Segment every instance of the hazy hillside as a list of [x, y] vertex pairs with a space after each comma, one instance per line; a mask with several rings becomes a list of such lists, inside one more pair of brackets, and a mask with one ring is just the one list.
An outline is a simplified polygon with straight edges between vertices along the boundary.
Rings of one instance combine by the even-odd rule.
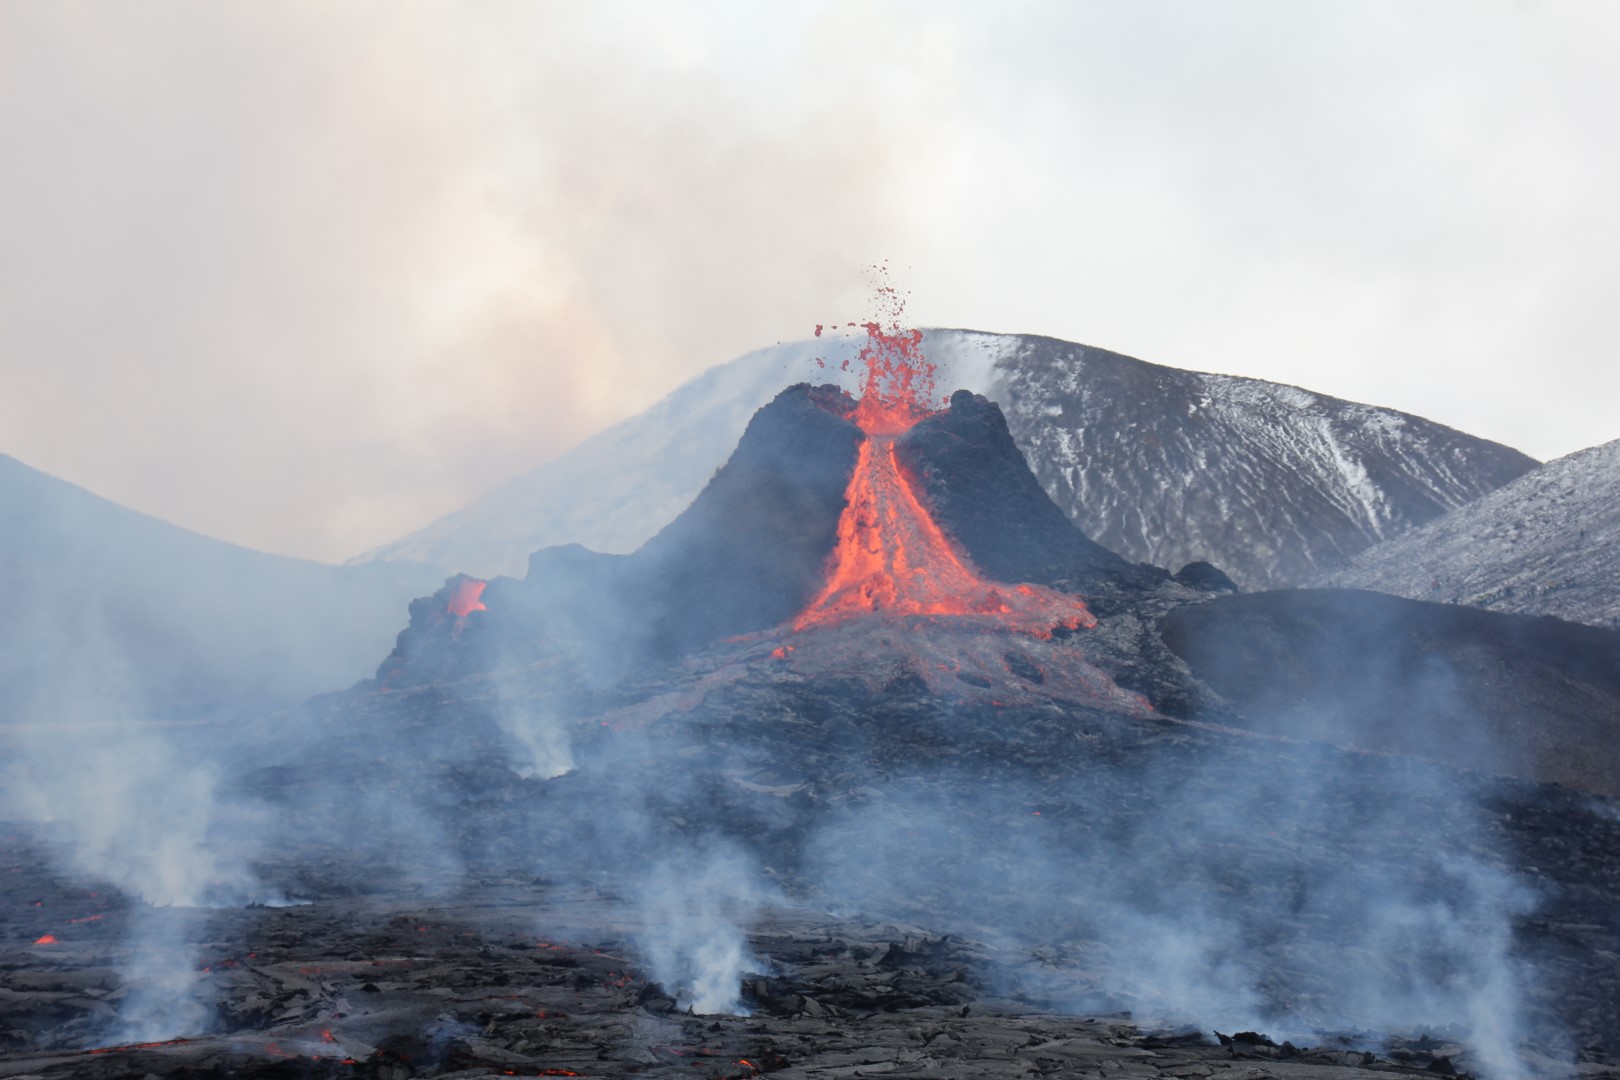
[[369, 673], [405, 622], [408, 599], [435, 586], [437, 573], [405, 565], [338, 567], [265, 554], [202, 536], [133, 511], [0, 454], [0, 591], [11, 614], [0, 628], [0, 723], [88, 721], [109, 709], [122, 711], [192, 709], [229, 701], [288, 701], [347, 685]]
[[[1395, 410], [1360, 405], [1265, 381], [1183, 371], [1049, 338], [939, 329], [928, 333], [926, 352], [941, 368], [940, 389], [967, 388], [1001, 403], [1015, 438], [1047, 491], [1085, 533], [1129, 559], [1174, 568], [1204, 558], [1226, 569], [1245, 589], [1288, 585], [1512, 480], [1536, 465], [1519, 452]], [[706, 372], [652, 407], [430, 526], [356, 560], [415, 560], [483, 576], [522, 573], [530, 551], [575, 541], [600, 551], [631, 552], [681, 511], [731, 452], [752, 412], [793, 381], [855, 383], [839, 366], [855, 349], [848, 339], [823, 339], [760, 350]]]
[[1409, 597], [1464, 603], [1507, 612], [1553, 615], [1567, 620], [1607, 626], [1620, 626], [1620, 439], [1557, 459], [1505, 486], [1426, 525], [1361, 553], [1348, 567], [1323, 576], [1312, 584], [1370, 589]]

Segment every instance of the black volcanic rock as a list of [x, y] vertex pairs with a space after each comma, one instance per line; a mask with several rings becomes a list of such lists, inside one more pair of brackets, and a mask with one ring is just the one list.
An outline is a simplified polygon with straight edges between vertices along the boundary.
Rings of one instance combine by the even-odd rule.
[[1084, 592], [1117, 585], [1151, 586], [1169, 576], [1160, 568], [1134, 565], [1086, 537], [1063, 513], [1040, 486], [1012, 437], [999, 406], [982, 396], [960, 390], [951, 396], [948, 409], [922, 420], [896, 440], [896, 457], [917, 481], [923, 497], [940, 526], [952, 535], [981, 571], [999, 581], [1037, 583]]
[[[1192, 978], [1219, 991], [1173, 1016], [1206, 1030], [1316, 1032], [1332, 1046], [1379, 1050], [1390, 1026], [1411, 1036], [1457, 1021], [1456, 999], [1495, 1002], [1483, 980], [1499, 956], [1520, 1031], [1563, 1032], [1594, 1046], [1620, 1047], [1611, 958], [1620, 941], [1620, 816], [1599, 799], [1430, 764], [1070, 703], [995, 701], [969, 683], [945, 697], [918, 681], [875, 686], [829, 677], [788, 677], [760, 641], [716, 644], [714, 654], [633, 677], [607, 702], [560, 694], [546, 672], [515, 672], [521, 695], [541, 712], [568, 719], [574, 769], [544, 782], [502, 776], [499, 734], [478, 717], [479, 682], [330, 703], [320, 731], [350, 736], [349, 752], [300, 753], [263, 789], [314, 818], [318, 763], [343, 779], [403, 798], [431, 796], [446, 845], [483, 874], [465, 910], [488, 913], [489, 881], [525, 881], [539, 866], [549, 882], [592, 883], [604, 892], [580, 910], [610, 914], [616, 936], [631, 924], [602, 901], [643, 891], [648, 866], [723, 838], [805, 912], [859, 911], [854, 923], [949, 934], [996, 941], [1016, 960], [955, 976], [952, 990], [1007, 993], [1047, 1010], [1158, 1016], [1142, 999]], [[761, 1033], [805, 1008], [794, 993], [846, 1011], [839, 1023], [864, 1040], [877, 998], [804, 985], [797, 965], [781, 965], [756, 999]], [[927, 950], [906, 941], [853, 956], [892, 1009], [914, 1008], [897, 973], [928, 965]], [[532, 999], [526, 973], [547, 966], [501, 955], [486, 966], [511, 976], [525, 1018], [540, 1006], [584, 1015], [593, 985], [569, 983], [576, 1000]], [[362, 960], [359, 972], [390, 994], [444, 984], [418, 965], [396, 973]], [[399, 753], [400, 729], [431, 731], [449, 754], [475, 755], [467, 767]], [[563, 933], [530, 905], [521, 912], [531, 930], [497, 936], [597, 942]], [[838, 629], [865, 635], [849, 658], [855, 670], [872, 663], [878, 620]], [[1221, 1023], [1228, 997], [1253, 992], [1253, 1027]], [[695, 866], [670, 886], [707, 894], [715, 880]], [[831, 933], [800, 935], [806, 949], [842, 953]], [[561, 1065], [553, 1029], [533, 1070]], [[403, 934], [437, 933], [442, 917], [404, 921]], [[617, 984], [621, 1013], [639, 1008], [640, 987]], [[1431, 986], [1439, 997], [1397, 1014], [1385, 999], [1411, 1001]], [[366, 880], [350, 859], [328, 860], [331, 873]], [[946, 1075], [911, 1058], [903, 1075]], [[489, 997], [462, 992], [454, 1000], [487, 1010]], [[788, 1029], [805, 1056], [813, 1051], [798, 1024]], [[974, 1016], [997, 1008], [975, 999]], [[1528, 890], [1547, 899], [1530, 911]]]
[[1280, 590], [1223, 597], [1173, 610], [1160, 622], [1163, 639], [1200, 679], [1217, 690], [1256, 730], [1435, 760], [1620, 795], [1620, 633], [1545, 617], [1526, 617], [1355, 590]]

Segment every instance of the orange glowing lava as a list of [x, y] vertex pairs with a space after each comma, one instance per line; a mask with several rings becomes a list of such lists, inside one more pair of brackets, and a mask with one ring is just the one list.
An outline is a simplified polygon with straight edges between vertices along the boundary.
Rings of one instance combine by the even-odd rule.
[[457, 585], [447, 606], [449, 613], [458, 617], [464, 617], [475, 611], [483, 611], [488, 610], [480, 599], [488, 582], [464, 576]]
[[58, 939], [53, 934], [46, 934], [35, 940], [34, 944], [37, 945], [58, 943]]
[[853, 419], [868, 435], [894, 435], [909, 429], [915, 422], [937, 410], [934, 405], [936, 368], [922, 353], [923, 331], [892, 326], [886, 331], [877, 321], [864, 324], [868, 339], [860, 350], [859, 359], [864, 368], [862, 394]]
[[893, 326], [887, 331], [875, 322], [864, 324], [869, 338], [859, 354], [864, 365], [863, 393], [852, 418], [866, 434], [846, 494], [824, 588], [792, 622], [794, 632], [880, 611], [894, 615], [995, 616], [1015, 630], [1048, 638], [1055, 628], [1093, 627], [1096, 621], [1077, 597], [1039, 586], [998, 584], [983, 578], [957, 550], [917, 497], [895, 455], [894, 438], [933, 412], [935, 367], [921, 354], [922, 331]]
[[81, 1052], [93, 1055], [103, 1055], [124, 1052], [132, 1050], [154, 1049], [180, 1045], [188, 1043], [194, 1040], [182, 1037], [167, 1040], [106, 1047], [91, 1048]]

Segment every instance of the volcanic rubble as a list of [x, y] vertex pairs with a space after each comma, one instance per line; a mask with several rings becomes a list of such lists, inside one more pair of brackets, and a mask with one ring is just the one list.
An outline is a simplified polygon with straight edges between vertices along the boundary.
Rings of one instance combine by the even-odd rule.
[[[999, 613], [870, 615], [791, 629], [822, 583], [862, 436], [837, 393], [800, 386], [766, 408], [689, 513], [634, 556], [539, 552], [525, 581], [494, 580], [468, 603], [464, 580], [413, 606], [411, 625], [373, 683], [231, 726], [222, 787], [266, 819], [253, 867], [266, 906], [150, 909], [56, 859], [49, 829], [16, 827], [0, 839], [0, 1077], [807, 1076], [1349, 1077], [1376, 1073], [1620, 1076], [1620, 811], [1596, 789], [1470, 769], [1427, 743], [1423, 757], [1390, 754], [1379, 733], [1313, 732], [1307, 742], [1257, 724], [1170, 650], [1160, 626], [1231, 591], [1213, 567], [1177, 574], [1130, 564], [1084, 539], [1039, 491], [991, 404], [967, 394], [895, 439], [895, 455], [939, 525], [987, 577], [1083, 598], [1089, 617], [1011, 631]], [[155, 988], [204, 1012], [169, 1041], [127, 1037], [132, 1000]], [[730, 944], [726, 1008], [697, 1008], [701, 953]], [[1460, 630], [1433, 647], [1442, 660], [1476, 647]], [[146, 976], [158, 944], [178, 976]]]

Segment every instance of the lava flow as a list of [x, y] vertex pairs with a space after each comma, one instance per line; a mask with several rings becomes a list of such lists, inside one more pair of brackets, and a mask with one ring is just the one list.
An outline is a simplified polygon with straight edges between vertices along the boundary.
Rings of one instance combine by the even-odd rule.
[[475, 611], [483, 611], [487, 609], [481, 598], [487, 582], [477, 579], [463, 576], [456, 586], [447, 605], [448, 612], [459, 618], [464, 617]]
[[983, 578], [957, 550], [918, 498], [895, 453], [895, 438], [933, 412], [935, 367], [921, 355], [921, 330], [884, 330], [876, 323], [866, 323], [868, 339], [859, 356], [864, 365], [863, 394], [851, 418], [866, 433], [847, 490], [824, 588], [791, 623], [796, 632], [863, 614], [993, 616], [1015, 630], [1048, 637], [1055, 628], [1093, 627], [1096, 622], [1079, 598], [1040, 586], [999, 584]]

